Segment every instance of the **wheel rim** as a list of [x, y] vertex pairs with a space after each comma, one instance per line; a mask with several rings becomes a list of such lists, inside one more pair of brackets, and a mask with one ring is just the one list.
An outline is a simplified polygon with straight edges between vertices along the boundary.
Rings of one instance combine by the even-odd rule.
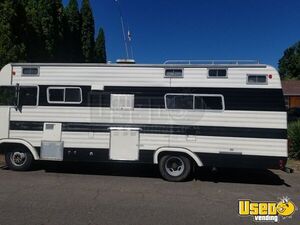
[[26, 163], [27, 157], [26, 153], [19, 152], [15, 152], [10, 155], [10, 160], [13, 165], [19, 167], [19, 166], [23, 166]]
[[165, 167], [166, 170], [169, 175], [174, 177], [179, 176], [184, 172], [185, 166], [183, 161], [180, 157], [176, 156], [171, 156], [166, 160]]

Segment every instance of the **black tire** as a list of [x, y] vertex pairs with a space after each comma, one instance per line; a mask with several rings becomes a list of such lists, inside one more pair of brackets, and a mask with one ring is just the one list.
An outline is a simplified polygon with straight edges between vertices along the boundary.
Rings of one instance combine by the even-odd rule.
[[190, 175], [192, 166], [191, 165], [191, 161], [187, 156], [174, 153], [174, 154], [170, 153], [161, 157], [159, 163], [159, 168], [161, 175], [165, 180], [173, 182], [178, 182], [186, 180], [189, 176]]
[[5, 153], [5, 157], [6, 165], [7, 165], [9, 169], [16, 171], [26, 171], [30, 169], [32, 165], [33, 161], [33, 157], [31, 153], [28, 151], [26, 151], [21, 149], [17, 149], [15, 150], [9, 151]]

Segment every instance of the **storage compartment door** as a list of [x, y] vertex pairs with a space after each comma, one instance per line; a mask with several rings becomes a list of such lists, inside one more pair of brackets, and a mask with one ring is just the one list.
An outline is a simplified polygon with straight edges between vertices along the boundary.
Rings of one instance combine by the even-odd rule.
[[110, 159], [113, 160], [118, 160], [135, 161], [139, 159], [139, 140], [140, 142], [139, 133], [139, 129], [135, 129], [131, 128], [127, 129], [117, 128], [111, 128], [110, 131]]
[[43, 134], [43, 141], [56, 141], [60, 142], [61, 140], [62, 124], [60, 123], [44, 123]]

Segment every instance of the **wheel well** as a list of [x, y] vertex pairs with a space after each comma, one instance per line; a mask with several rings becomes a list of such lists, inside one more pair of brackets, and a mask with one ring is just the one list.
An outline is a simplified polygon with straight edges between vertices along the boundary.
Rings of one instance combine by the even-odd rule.
[[158, 163], [162, 157], [166, 155], [172, 154], [173, 155], [179, 155], [183, 156], [182, 155], [188, 158], [192, 164], [193, 166], [197, 165], [196, 161], [189, 155], [188, 154], [183, 152], [169, 151], [164, 151], [160, 153], [159, 152], [158, 159]]
[[28, 152], [32, 154], [30, 150], [24, 145], [19, 143], [3, 143], [1, 144], [0, 145], [0, 152], [1, 154], [5, 154], [5, 153], [10, 151], [14, 149], [20, 149], [24, 151]]

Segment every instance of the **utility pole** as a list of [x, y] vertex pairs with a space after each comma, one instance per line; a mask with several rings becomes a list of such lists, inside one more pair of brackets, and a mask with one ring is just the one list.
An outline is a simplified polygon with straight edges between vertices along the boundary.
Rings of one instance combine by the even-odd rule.
[[[120, 19], [122, 30], [124, 43], [125, 47], [126, 59], [129, 59], [129, 54], [128, 41], [128, 37], [126, 37], [126, 35], [124, 21], [121, 8], [119, 0], [115, 0], [115, 1], [117, 5], [120, 17]], [[128, 33], [129, 35], [129, 30]]]

